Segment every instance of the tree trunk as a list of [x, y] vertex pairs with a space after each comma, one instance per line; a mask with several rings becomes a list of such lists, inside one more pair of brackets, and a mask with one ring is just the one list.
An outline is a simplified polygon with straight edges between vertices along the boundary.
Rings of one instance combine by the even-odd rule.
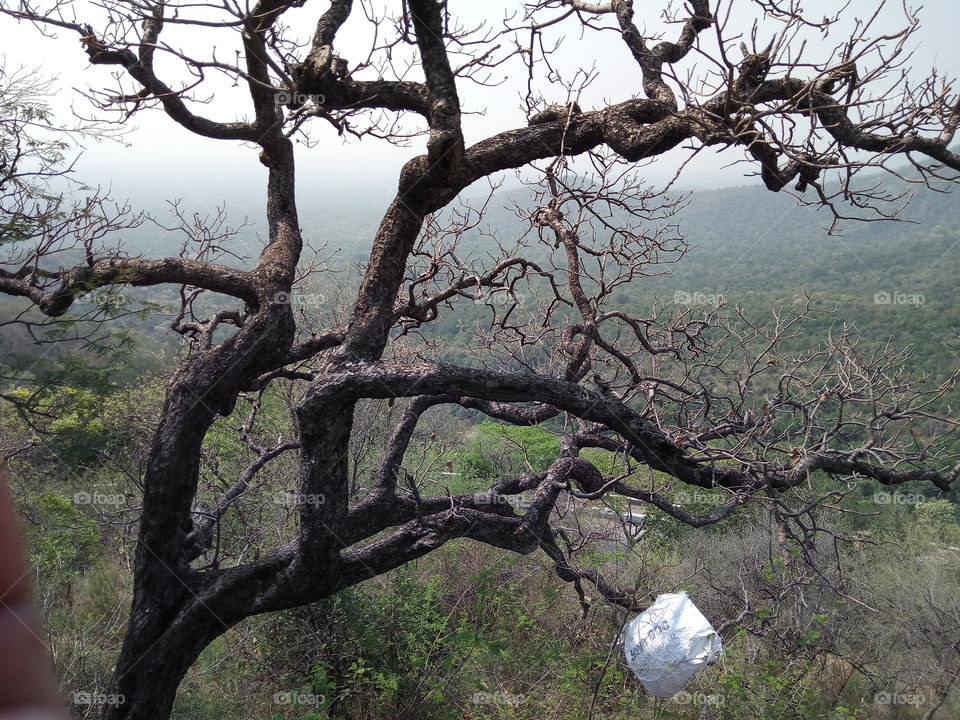
[[176, 613], [163, 609], [158, 602], [150, 602], [148, 607], [139, 606], [135, 603], [121, 652], [100, 715], [101, 720], [166, 720], [170, 716], [179, 685], [190, 667], [205, 648], [217, 637], [228, 629], [229, 625], [215, 618], [200, 600], [190, 597], [187, 610]]

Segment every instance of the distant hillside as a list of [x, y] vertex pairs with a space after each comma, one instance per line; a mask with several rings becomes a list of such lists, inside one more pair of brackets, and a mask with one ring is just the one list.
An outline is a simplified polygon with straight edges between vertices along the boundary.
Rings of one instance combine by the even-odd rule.
[[[768, 317], [774, 308], [795, 306], [807, 292], [819, 298], [821, 309], [836, 309], [808, 325], [804, 344], [814, 345], [837, 323], [855, 323], [869, 340], [878, 343], [892, 337], [897, 344], [917, 346], [917, 368], [942, 377], [960, 367], [960, 219], [958, 196], [918, 188], [903, 218], [914, 222], [845, 222], [840, 237], [827, 236], [824, 228], [831, 221], [823, 208], [800, 207], [788, 193], [774, 194], [757, 185], [716, 190], [697, 190], [673, 220], [692, 248], [680, 263], [663, 267], [669, 276], [638, 279], [614, 298], [639, 314], [656, 299], [662, 304], [684, 294], [721, 294], [728, 303], [740, 304], [756, 320]], [[304, 234], [312, 247], [339, 251], [341, 268], [365, 261], [385, 203], [380, 190], [367, 197], [336, 204], [330, 197], [300, 198]], [[507, 243], [530, 228], [514, 212], [513, 203], [531, 207], [525, 188], [497, 193], [480, 228]], [[185, 241], [181, 234], [148, 226], [124, 237], [129, 252], [148, 255], [177, 254]], [[125, 324], [173, 351], [178, 339], [166, 335], [170, 314], [156, 311], [142, 319], [126, 318]], [[264, 239], [256, 224], [261, 208], [246, 208], [255, 222], [235, 238], [229, 250], [246, 259], [229, 263], [250, 264], [259, 254]], [[19, 366], [32, 364], [33, 352], [25, 334], [6, 328], [0, 335]], [[125, 289], [130, 297], [154, 302], [169, 309], [177, 303], [178, 291], [173, 287]], [[461, 322], [479, 312], [467, 306], [456, 313], [443, 312], [436, 331], [451, 338]], [[493, 241], [476, 233], [461, 240], [462, 255], [495, 250]], [[0, 311], [10, 318], [19, 302], [0, 298]], [[906, 302], [877, 303], [874, 296], [884, 293]], [[227, 206], [228, 214], [237, 221], [236, 207]]]
[[[819, 299], [822, 311], [833, 310], [808, 326], [807, 344], [815, 344], [834, 325], [853, 322], [869, 340], [879, 343], [891, 338], [898, 344], [917, 346], [917, 367], [941, 376], [960, 367], [960, 208], [957, 194], [937, 192], [916, 185], [909, 188], [914, 196], [899, 221], [867, 222], [845, 221], [838, 236], [826, 235], [831, 218], [825, 208], [801, 206], [787, 193], [772, 193], [759, 185], [693, 192], [673, 220], [692, 248], [680, 262], [662, 268], [668, 275], [635, 280], [617, 299], [639, 312], [656, 298], [663, 302], [697, 293], [722, 295], [727, 303], [743, 305], [750, 316], [758, 320], [769, 316], [773, 309], [795, 305], [808, 293]], [[511, 208], [513, 203], [524, 204], [526, 190], [504, 193], [488, 216], [488, 225], [506, 239], [526, 229]]]
[[[636, 290], [664, 292], [726, 289], [734, 293], [763, 292], [783, 293], [787, 290], [869, 292], [891, 291], [924, 293], [928, 301], [950, 300], [960, 248], [960, 206], [956, 194], [934, 192], [920, 187], [910, 188], [914, 196], [901, 218], [914, 222], [844, 222], [839, 238], [827, 236], [824, 227], [831, 222], [826, 209], [800, 206], [787, 192], [775, 194], [758, 185], [713, 190], [696, 190], [674, 220], [693, 249], [680, 264], [671, 266], [671, 277], [645, 280]], [[299, 199], [304, 236], [314, 248], [339, 249], [347, 263], [366, 259], [381, 214], [388, 204], [381, 189], [365, 198], [351, 197], [341, 202], [334, 198], [306, 196]], [[482, 227], [508, 241], [527, 229], [512, 210], [514, 202], [531, 208], [525, 189], [498, 192], [490, 204]], [[227, 206], [228, 214], [237, 224], [248, 211], [251, 223], [229, 248], [250, 263], [258, 256], [264, 240], [260, 208]], [[129, 250], [150, 255], [176, 253], [183, 244], [183, 236], [149, 226], [128, 235]], [[475, 243], [484, 250], [493, 243], [478, 238]]]
[[899, 344], [917, 346], [917, 366], [941, 376], [960, 367], [960, 282], [960, 204], [956, 195], [919, 190], [902, 217], [916, 222], [845, 222], [840, 238], [825, 235], [826, 210], [798, 206], [792, 197], [773, 194], [757, 186], [695, 193], [682, 215], [680, 228], [695, 247], [673, 270], [671, 278], [651, 278], [638, 293], [722, 293], [727, 301], [743, 303], [754, 316], [778, 306], [788, 306], [806, 292], [820, 298], [822, 308], [837, 308], [808, 329], [814, 342], [830, 325], [841, 322], [855, 323], [865, 336], [879, 342], [891, 337]]
[[902, 217], [913, 222], [844, 222], [839, 237], [827, 236], [823, 227], [831, 222], [825, 208], [800, 207], [790, 195], [771, 193], [760, 186], [696, 192], [680, 216], [682, 231], [697, 248], [675, 269], [678, 282], [706, 277], [714, 287], [736, 288], [744, 291], [803, 286], [812, 289], [847, 289], [851, 287], [911, 291], [913, 283], [929, 290], [950, 289], [948, 266], [955, 266], [960, 235], [960, 205], [955, 194], [945, 194], [919, 188]]

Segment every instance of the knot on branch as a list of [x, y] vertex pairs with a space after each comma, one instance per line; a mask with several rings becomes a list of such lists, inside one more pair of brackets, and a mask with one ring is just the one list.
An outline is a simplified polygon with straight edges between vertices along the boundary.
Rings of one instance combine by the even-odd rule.
[[190, 521], [185, 540], [185, 554], [188, 561], [192, 561], [204, 554], [213, 546], [213, 538], [215, 519], [208, 504], [204, 502], [198, 502], [192, 509]]
[[43, 297], [38, 304], [40, 311], [45, 315], [49, 317], [59, 317], [65, 314], [72, 304], [73, 300], [73, 292], [69, 290], [60, 290], [53, 293], [48, 294]]
[[539, 228], [549, 227], [563, 220], [564, 214], [558, 209], [551, 205], [539, 207], [533, 215], [532, 220], [533, 224]]
[[462, 171], [465, 148], [463, 137], [459, 130], [451, 129], [431, 130], [427, 145], [427, 162], [426, 173], [424, 177], [426, 187], [448, 187], [456, 183]]
[[292, 110], [300, 109], [306, 102], [307, 98], [322, 98], [337, 95], [335, 88], [338, 82], [349, 77], [349, 69], [347, 60], [336, 55], [330, 45], [323, 45], [312, 50], [303, 62], [290, 66], [290, 72], [294, 87], [288, 89], [289, 102], [283, 103]]
[[859, 75], [855, 61], [848, 60], [833, 68], [827, 73], [825, 78], [819, 83], [818, 90], [830, 95], [834, 94], [845, 85], [847, 89], [847, 101], [849, 102], [852, 93], [859, 81]]
[[756, 88], [765, 80], [771, 65], [770, 48], [760, 53], [747, 54], [738, 67], [739, 73], [736, 83], [735, 91], [739, 93], [750, 91]]
[[709, 7], [709, 0], [691, 0], [690, 5], [693, 11], [690, 20], [693, 29], [699, 32], [708, 28], [713, 24], [715, 18]]
[[680, 117], [675, 115], [670, 122], [661, 123], [675, 114], [670, 104], [656, 100], [636, 99], [608, 108], [603, 114], [603, 137], [609, 147], [626, 160], [632, 162], [639, 161], [655, 150], [659, 154], [671, 148], [689, 136], [689, 131]]
[[81, 45], [88, 56], [91, 64], [113, 64], [120, 65], [129, 70], [140, 64], [137, 56], [128, 49], [118, 50], [111, 50], [97, 37], [91, 25], [83, 25], [83, 34], [80, 39]]
[[570, 481], [583, 492], [590, 493], [599, 491], [604, 485], [603, 476], [590, 462], [576, 457], [563, 457], [554, 462], [550, 469], [559, 479]]
[[[809, 184], [817, 181], [819, 177], [821, 169], [814, 161], [813, 155], [805, 154], [799, 158], [798, 165], [798, 179], [795, 188], [797, 192], [804, 192], [807, 188]], [[831, 157], [826, 159], [830, 161]]]
[[532, 126], [556, 122], [561, 120], [566, 121], [583, 112], [576, 102], [571, 102], [565, 105], [559, 104], [552, 104], [548, 106], [543, 110], [530, 117], [528, 121], [528, 126]]
[[348, 64], [345, 59], [335, 55], [330, 45], [323, 45], [311, 51], [304, 62], [294, 67], [296, 78], [311, 82], [320, 82], [330, 79], [344, 79], [348, 74]]

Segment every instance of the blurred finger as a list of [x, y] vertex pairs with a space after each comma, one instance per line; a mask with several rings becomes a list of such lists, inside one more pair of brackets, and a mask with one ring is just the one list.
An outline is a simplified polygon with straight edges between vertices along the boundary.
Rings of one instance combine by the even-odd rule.
[[63, 718], [62, 710], [63, 706], [41, 634], [40, 623], [31, 603], [29, 573], [25, 560], [17, 520], [8, 491], [6, 468], [0, 464], [0, 720], [26, 720], [30, 718]]

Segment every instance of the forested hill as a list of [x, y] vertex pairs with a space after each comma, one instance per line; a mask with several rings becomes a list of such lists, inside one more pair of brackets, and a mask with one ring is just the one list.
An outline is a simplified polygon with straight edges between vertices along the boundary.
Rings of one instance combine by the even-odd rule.
[[[900, 222], [843, 222], [838, 236], [828, 236], [825, 229], [832, 221], [827, 209], [802, 206], [787, 192], [775, 194], [758, 185], [714, 190], [699, 190], [686, 194], [684, 207], [664, 223], [675, 224], [692, 248], [679, 263], [662, 266], [668, 275], [638, 279], [612, 298], [639, 313], [656, 298], [661, 304], [678, 298], [721, 295], [728, 304], [740, 304], [755, 321], [770, 316], [774, 309], [800, 304], [807, 292], [819, 299], [820, 316], [807, 326], [805, 341], [816, 345], [838, 323], [854, 323], [869, 341], [915, 345], [917, 368], [942, 377], [960, 366], [960, 283], [960, 205], [957, 194], [936, 192], [917, 186]], [[336, 206], [301, 201], [301, 216], [306, 240], [323, 255], [338, 250], [340, 260], [333, 265], [348, 269], [364, 262], [386, 200], [371, 196]], [[514, 211], [515, 204], [531, 208], [527, 189], [517, 188], [498, 192], [489, 203], [481, 235], [462, 239], [461, 250], [481, 255], [493, 236], [506, 245], [530, 228]], [[126, 317], [123, 324], [135, 330], [151, 348], [175, 351], [178, 339], [169, 333], [169, 322], [178, 305], [178, 288], [163, 286], [155, 288], [125, 288], [124, 295], [158, 304], [142, 318]], [[182, 234], [147, 226], [125, 238], [127, 252], [149, 255], [176, 254], [184, 242]], [[34, 364], [27, 335], [10, 326], [0, 329], [0, 337], [9, 359], [22, 368]], [[253, 224], [231, 239], [229, 249], [242, 259], [223, 258], [229, 264], [246, 264], [258, 255], [263, 240]], [[462, 311], [442, 313], [438, 331], [448, 336], [455, 333], [464, 316]], [[12, 318], [19, 301], [0, 297], [0, 310]], [[235, 222], [242, 219], [243, 208], [227, 204], [227, 215]], [[63, 355], [43, 345], [37, 350], [48, 359]], [[891, 303], [874, 302], [878, 293], [890, 295]], [[153, 351], [138, 356], [143, 363]]]
[[[960, 366], [960, 196], [916, 186], [909, 188], [912, 198], [896, 221], [869, 222], [843, 221], [834, 236], [826, 232], [833, 218], [825, 208], [798, 205], [796, 198], [785, 192], [777, 194], [755, 185], [691, 192], [675, 217], [661, 223], [675, 224], [691, 247], [680, 262], [662, 267], [669, 274], [638, 279], [614, 299], [638, 309], [656, 298], [663, 302], [721, 296], [726, 303], [742, 305], [749, 316], [758, 321], [778, 308], [796, 306], [810, 293], [818, 300], [819, 317], [807, 326], [808, 342], [815, 343], [840, 323], [852, 323], [870, 340], [916, 346], [916, 367], [942, 375]], [[515, 213], [504, 209], [491, 213], [490, 222], [501, 233], [522, 231]], [[509, 198], [521, 205], [522, 191], [513, 191]]]
[[[960, 195], [913, 187], [908, 206], [897, 216], [899, 221], [862, 222], [844, 220], [833, 237], [826, 232], [833, 218], [827, 208], [798, 205], [796, 198], [786, 192], [773, 193], [758, 184], [715, 190], [698, 190], [685, 193], [686, 203], [668, 223], [675, 223], [692, 248], [683, 261], [670, 267], [671, 279], [649, 279], [643, 285], [658, 288], [724, 288], [741, 292], [783, 291], [785, 287], [844, 292], [874, 288], [871, 294], [884, 290], [950, 292], [960, 254]], [[520, 228], [514, 213], [506, 208], [490, 212], [489, 223], [502, 234], [506, 227]], [[513, 191], [500, 197], [522, 205], [524, 191]], [[854, 214], [851, 209], [838, 205], [839, 211]], [[896, 210], [903, 202], [888, 207]]]
[[[848, 293], [877, 292], [924, 293], [928, 302], [952, 292], [960, 240], [960, 204], [957, 193], [936, 192], [919, 186], [902, 186], [912, 197], [899, 222], [842, 222], [836, 236], [827, 236], [826, 228], [833, 220], [826, 208], [800, 206], [788, 192], [772, 193], [758, 184], [715, 190], [678, 191], [687, 201], [667, 223], [676, 223], [692, 249], [680, 264], [670, 265], [671, 277], [644, 281], [636, 290], [723, 289], [739, 292], [773, 292], [780, 295], [786, 288]], [[315, 248], [341, 252], [347, 262], [365, 261], [381, 213], [389, 201], [389, 192], [378, 188], [365, 197], [350, 197], [334, 202], [329, 193], [314, 192], [307, 187], [299, 193], [300, 212], [305, 238]], [[529, 227], [514, 213], [514, 204], [532, 208], [526, 189], [499, 191], [489, 203], [487, 215], [480, 227], [507, 244]], [[256, 188], [249, 188], [249, 197], [233, 194], [225, 209], [235, 224], [249, 211], [252, 224], [231, 240], [230, 249], [250, 263], [260, 252], [262, 232], [258, 238]], [[182, 235], [148, 226], [130, 237], [129, 251], [161, 256], [176, 251], [183, 243]], [[186, 197], [187, 213], [211, 211], [209, 206], [192, 206]], [[466, 202], [476, 208], [485, 201], [481, 198]], [[152, 206], [163, 221], [165, 211]], [[806, 192], [806, 199], [814, 200], [813, 189]], [[855, 214], [841, 203], [838, 209]], [[227, 264], [239, 262], [226, 257]]]
[[904, 222], [844, 222], [839, 236], [828, 236], [824, 228], [830, 221], [826, 210], [799, 206], [790, 195], [775, 195], [760, 187], [743, 187], [693, 193], [687, 208], [682, 211], [680, 229], [695, 247], [672, 270], [671, 277], [645, 279], [641, 293], [722, 294], [727, 302], [742, 303], [752, 316], [799, 302], [805, 292], [818, 297], [822, 311], [831, 310], [808, 328], [812, 336], [822, 335], [827, 328], [841, 322], [854, 323], [866, 337], [879, 342], [891, 338], [900, 345], [915, 345], [917, 367], [942, 375], [959, 367], [960, 295], [960, 203], [957, 195], [918, 189], [902, 216]]
[[761, 187], [753, 186], [694, 192], [687, 207], [680, 213], [680, 229], [696, 247], [672, 273], [679, 282], [703, 278], [714, 287], [735, 288], [744, 291], [779, 291], [786, 287], [804, 287], [814, 290], [848, 291], [875, 288], [874, 291], [931, 292], [951, 292], [960, 249], [960, 206], [957, 195], [918, 189], [901, 216], [904, 222], [843, 222], [839, 236], [828, 236], [824, 228], [831, 222], [827, 209], [798, 206], [794, 198], [786, 194], [774, 194]]

